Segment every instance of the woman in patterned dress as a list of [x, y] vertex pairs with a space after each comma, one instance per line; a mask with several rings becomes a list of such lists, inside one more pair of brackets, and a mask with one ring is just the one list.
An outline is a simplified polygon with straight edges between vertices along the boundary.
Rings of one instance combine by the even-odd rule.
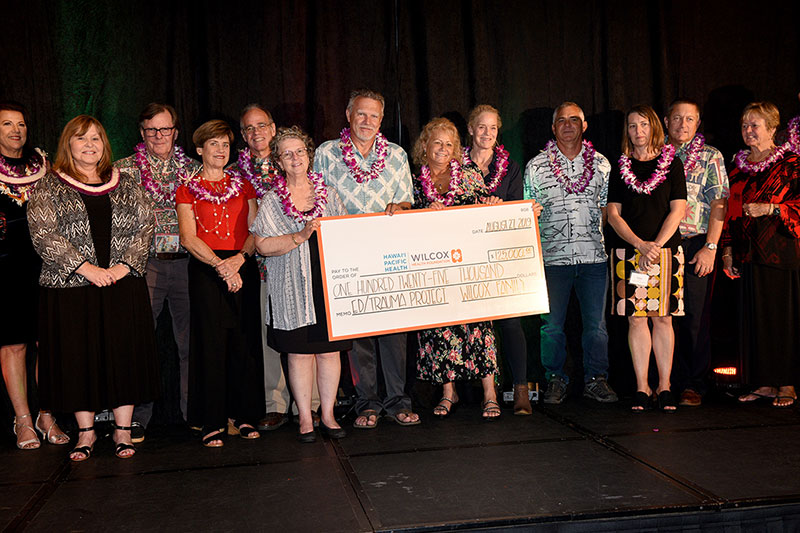
[[[612, 244], [611, 267], [613, 301], [612, 314], [628, 317], [628, 338], [637, 384], [633, 410], [640, 411], [649, 408], [653, 395], [657, 398], [659, 408], [666, 413], [676, 410], [676, 401], [669, 388], [674, 345], [674, 336], [671, 317], [683, 315], [683, 254], [678, 228], [685, 211], [687, 193], [683, 167], [672, 146], [664, 143], [664, 133], [657, 115], [651, 107], [639, 105], [627, 112], [622, 144], [623, 154], [610, 180], [608, 199], [608, 221], [616, 234], [609, 236]], [[652, 348], [658, 368], [659, 382], [655, 396], [648, 382], [649, 363]], [[648, 321], [653, 324], [651, 333]]]
[[[435, 416], [446, 417], [458, 402], [454, 381], [459, 380], [481, 379], [484, 392], [483, 413], [484, 420], [495, 420], [502, 414], [496, 397], [495, 380], [497, 369], [495, 338], [491, 322], [486, 321], [418, 331], [419, 348], [418, 357], [418, 378], [443, 385], [443, 395], [433, 412]], [[444, 209], [448, 206], [482, 203], [493, 204], [502, 201], [487, 193], [483, 177], [474, 166], [462, 167], [459, 161], [461, 157], [461, 148], [457, 130], [453, 123], [444, 118], [437, 118], [427, 123], [414, 146], [412, 155], [415, 163], [420, 166], [420, 173], [414, 180], [415, 208]]]

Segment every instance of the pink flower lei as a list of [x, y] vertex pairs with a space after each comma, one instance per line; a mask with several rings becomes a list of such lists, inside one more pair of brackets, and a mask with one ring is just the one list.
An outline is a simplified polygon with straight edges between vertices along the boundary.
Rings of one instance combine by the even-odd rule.
[[432, 182], [430, 170], [427, 165], [422, 165], [420, 169], [420, 174], [419, 178], [425, 195], [430, 202], [439, 202], [447, 206], [452, 206], [455, 200], [455, 195], [459, 193], [462, 175], [462, 169], [460, 164], [456, 159], [452, 159], [449, 163], [450, 169], [450, 189], [444, 196], [440, 195], [435, 189]]
[[278, 173], [268, 156], [262, 163], [258, 172], [254, 168], [253, 158], [249, 146], [239, 151], [237, 163], [239, 168], [243, 171], [247, 180], [252, 184], [256, 191], [259, 198], [268, 192]]
[[368, 172], [363, 170], [358, 164], [356, 160], [350, 133], [350, 128], [344, 128], [340, 134], [340, 146], [345, 164], [348, 168], [350, 175], [359, 183], [367, 182], [377, 178], [380, 173], [385, 169], [386, 159], [388, 148], [388, 140], [379, 132], [377, 133], [375, 141], [375, 151], [377, 159], [372, 164]]
[[629, 157], [624, 154], [620, 156], [619, 163], [621, 174], [624, 182], [635, 192], [649, 195], [662, 183], [666, 180], [667, 172], [675, 156], [675, 148], [670, 144], [665, 144], [662, 149], [655, 171], [651, 175], [649, 179], [643, 183], [639, 182], [631, 169], [631, 161]]
[[546, 145], [545, 150], [548, 156], [551, 171], [563, 188], [567, 194], [579, 194], [584, 192], [592, 178], [594, 174], [594, 160], [596, 152], [591, 142], [587, 140], [582, 140], [583, 152], [582, 158], [583, 162], [583, 170], [580, 179], [574, 182], [565, 174], [557, 157], [557, 143], [551, 139]]
[[314, 204], [312, 208], [304, 212], [300, 211], [294, 204], [291, 197], [285, 177], [279, 173], [275, 178], [273, 182], [273, 189], [282, 203], [284, 213], [289, 217], [300, 223], [304, 223], [322, 216], [327, 202], [327, 189], [321, 173], [309, 172], [307, 177], [314, 187]]
[[243, 178], [235, 173], [226, 172], [225, 175], [229, 181], [224, 191], [216, 191], [208, 189], [202, 185], [201, 170], [197, 175], [185, 182], [186, 187], [197, 200], [204, 200], [216, 205], [223, 205], [241, 193], [243, 186]]
[[[503, 145], [496, 145], [494, 149], [495, 172], [494, 173], [486, 184], [487, 192], [490, 193], [494, 192], [500, 184], [503, 178], [507, 174], [508, 168], [509, 152], [505, 150]], [[472, 161], [469, 156], [471, 148], [469, 147], [464, 147], [462, 151], [462, 166], [473, 162]]]
[[27, 201], [35, 183], [46, 173], [46, 156], [45, 152], [38, 148], [34, 148], [36, 152], [41, 159], [38, 162], [35, 158], [31, 161], [27, 162], [22, 173], [16, 171], [13, 167], [9, 165], [4, 157], [0, 154], [0, 193], [6, 194], [16, 203], [21, 206]]
[[799, 155], [800, 155], [800, 115], [790, 120], [788, 124], [788, 141], [789, 149]]
[[688, 172], [696, 166], [700, 153], [705, 145], [705, 139], [703, 135], [698, 132], [686, 148], [686, 160], [684, 164], [684, 168], [685, 172]]
[[185, 154], [183, 150], [178, 146], [174, 147], [174, 157], [177, 167], [176, 174], [178, 181], [175, 187], [170, 188], [168, 185], [160, 183], [153, 178], [151, 166], [147, 156], [145, 143], [138, 143], [135, 148], [135, 163], [140, 172], [140, 181], [147, 192], [160, 203], [174, 203], [175, 199], [175, 191], [178, 185], [185, 183], [189, 180], [186, 168], [190, 162], [189, 158]]
[[735, 163], [739, 170], [753, 176], [768, 169], [777, 162], [781, 160], [789, 149], [790, 142], [787, 142], [780, 146], [776, 146], [769, 157], [757, 163], [752, 163], [747, 161], [747, 157], [751, 154], [751, 150], [742, 150], [737, 153], [734, 158]]

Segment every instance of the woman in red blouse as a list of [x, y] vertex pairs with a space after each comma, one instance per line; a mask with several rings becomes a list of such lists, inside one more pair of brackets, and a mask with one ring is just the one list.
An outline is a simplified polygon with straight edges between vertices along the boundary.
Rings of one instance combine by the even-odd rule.
[[229, 426], [228, 432], [246, 439], [257, 439], [260, 435], [253, 425], [258, 421], [263, 404], [261, 328], [259, 314], [259, 280], [257, 266], [253, 257], [254, 240], [248, 229], [257, 212], [256, 192], [251, 184], [237, 175], [224, 171], [229, 158], [233, 134], [229, 125], [220, 119], [203, 123], [193, 134], [193, 141], [203, 164], [199, 173], [180, 186], [176, 193], [176, 200], [181, 243], [190, 253], [189, 274], [190, 309], [191, 308], [188, 417], [191, 426], [202, 426], [203, 444], [207, 447], [222, 447], [225, 425]]
[[754, 391], [739, 398], [741, 403], [770, 397], [773, 406], [783, 408], [792, 406], [797, 398], [794, 385], [799, 373], [800, 331], [797, 318], [800, 311], [800, 157], [789, 152], [786, 145], [776, 146], [773, 139], [780, 121], [778, 109], [770, 102], [756, 102], [746, 106], [741, 119], [741, 130], [744, 142], [749, 148], [738, 153], [735, 158], [736, 168], [730, 173], [731, 193], [725, 229], [723, 233], [723, 271], [731, 278], [743, 278], [744, 301], [749, 305], [744, 311], [744, 323], [749, 325], [749, 346], [745, 347], [750, 383], [760, 385]]

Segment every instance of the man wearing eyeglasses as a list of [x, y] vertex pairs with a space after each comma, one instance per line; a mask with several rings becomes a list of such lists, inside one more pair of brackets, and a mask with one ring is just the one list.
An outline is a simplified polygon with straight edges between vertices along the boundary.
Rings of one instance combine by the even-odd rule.
[[[377, 92], [361, 89], [352, 92], [346, 110], [349, 127], [342, 130], [340, 138], [328, 141], [320, 145], [314, 156], [314, 171], [322, 173], [327, 184], [335, 187], [349, 214], [384, 212], [389, 215], [401, 210], [410, 209], [413, 198], [411, 175], [407, 155], [401, 147], [388, 141], [379, 131], [384, 113], [384, 97]], [[386, 418], [404, 426], [420, 424], [419, 416], [411, 410], [411, 399], [405, 391], [406, 377], [406, 333], [356, 339], [349, 356], [354, 385], [358, 396], [356, 410], [358, 415], [354, 423], [355, 429], [375, 429], [381, 412], [385, 412]], [[379, 397], [377, 372], [379, 356], [387, 394], [383, 399]]]
[[[181, 148], [174, 145], [180, 128], [176, 110], [168, 104], [151, 103], [146, 106], [139, 116], [139, 131], [143, 142], [137, 145], [133, 155], [115, 162], [114, 166], [136, 178], [153, 200], [156, 219], [156, 228], [147, 266], [146, 276], [155, 323], [167, 301], [172, 320], [173, 332], [178, 350], [180, 383], [180, 410], [185, 421], [187, 414], [189, 335], [188, 253], [180, 244], [179, 233], [175, 203], [175, 191], [182, 181], [194, 175], [201, 168], [198, 162], [185, 156]], [[144, 432], [152, 416], [153, 403], [135, 406], [133, 418], [132, 442], [137, 443], [144, 441]]]

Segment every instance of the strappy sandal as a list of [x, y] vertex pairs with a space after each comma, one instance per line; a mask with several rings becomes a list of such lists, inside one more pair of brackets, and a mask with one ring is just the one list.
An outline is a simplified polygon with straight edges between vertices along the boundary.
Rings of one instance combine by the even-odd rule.
[[[444, 418], [448, 417], [456, 406], [458, 402], [458, 398], [453, 399], [443, 396], [433, 411], [434, 415], [440, 418]], [[448, 404], [443, 403], [448, 401]]]
[[29, 450], [38, 449], [40, 446], [40, 441], [34, 428], [29, 422], [27, 424], [21, 421], [27, 418], [31, 419], [30, 413], [14, 418], [13, 429], [15, 436], [18, 436], [20, 431], [27, 429], [32, 433], [34, 438], [23, 441], [17, 441], [17, 448], [21, 450]]
[[496, 401], [492, 400], [487, 400], [482, 403], [482, 419], [486, 421], [495, 421], [500, 418], [501, 414], [501, 410], [499, 405]]
[[[115, 448], [115, 454], [118, 458], [123, 459], [127, 459], [132, 457], [136, 452], [135, 447], [131, 444], [121, 442], [117, 444], [115, 440], [116, 447]], [[126, 431], [132, 431], [133, 427], [131, 426], [121, 426], [114, 424], [115, 430]], [[124, 454], [129, 450], [133, 452], [129, 454]]]
[[[69, 443], [70, 439], [56, 424], [56, 418], [48, 411], [41, 411], [37, 416], [34, 427], [44, 440], [54, 445], [64, 445]], [[43, 414], [49, 416], [52, 420], [51, 424], [46, 429], [42, 429], [39, 424], [40, 419]], [[55, 428], [61, 433], [57, 434], [53, 434], [53, 429]]]
[[[223, 435], [224, 437], [224, 429], [215, 429], [202, 438], [202, 443], [204, 447], [213, 448], [220, 448], [224, 446]], [[217, 444], [211, 444], [216, 441], [220, 442]]]
[[243, 423], [236, 427], [236, 431], [241, 438], [248, 440], [252, 440], [260, 438], [261, 435], [257, 429], [251, 425], [246, 423]]
[[[90, 458], [93, 451], [94, 443], [89, 446], [79, 446], [74, 448], [70, 453], [70, 460], [74, 462], [81, 462], [86, 460]], [[94, 431], [94, 425], [86, 428], [78, 428], [79, 433], [85, 432]], [[81, 454], [81, 457], [73, 457], [74, 454]]]

